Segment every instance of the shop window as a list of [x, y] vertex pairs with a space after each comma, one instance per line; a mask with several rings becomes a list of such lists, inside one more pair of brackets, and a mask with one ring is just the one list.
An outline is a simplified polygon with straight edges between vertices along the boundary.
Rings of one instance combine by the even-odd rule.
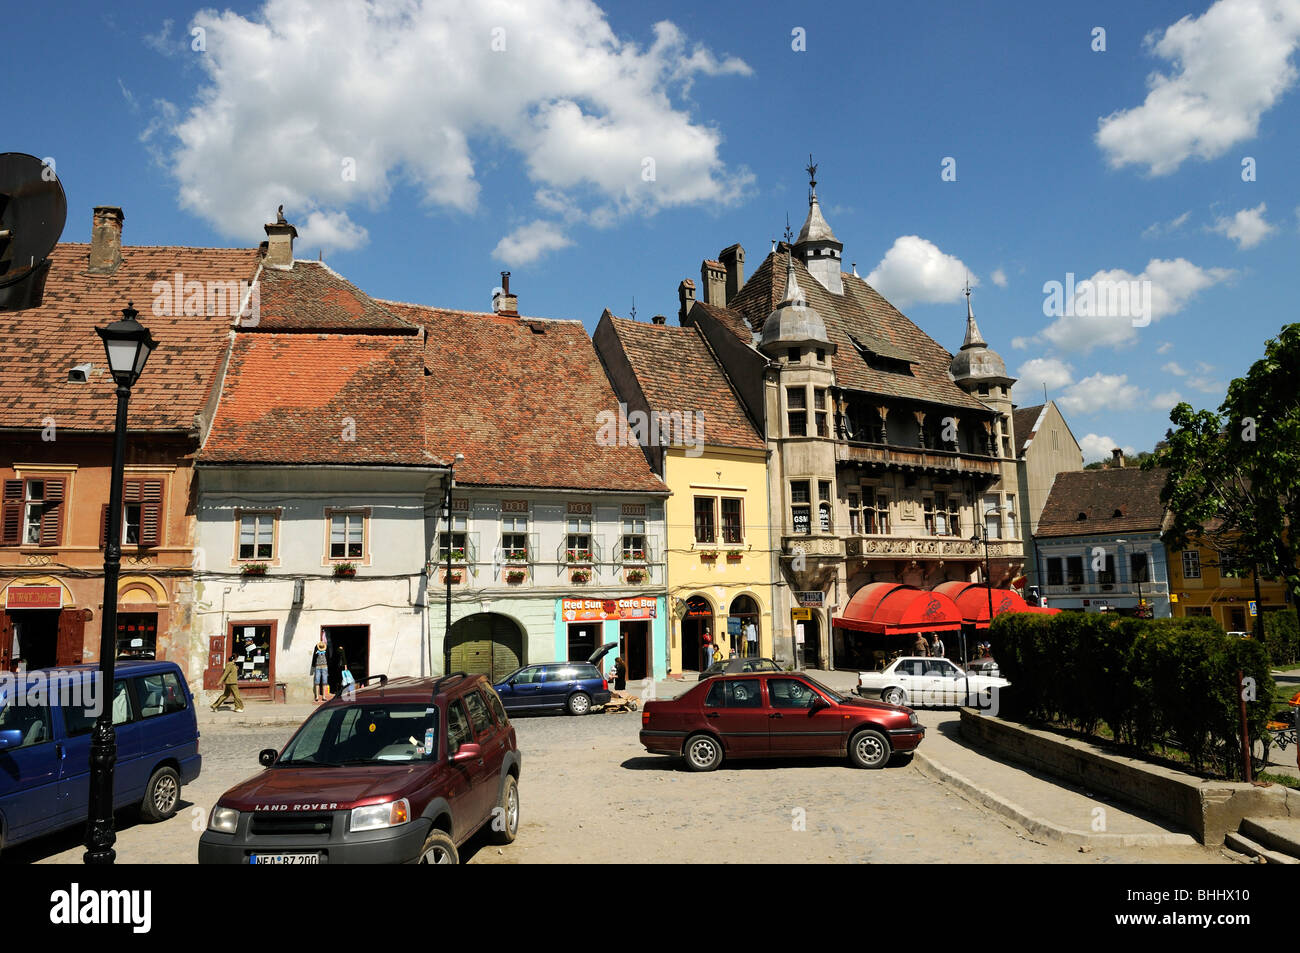
[[65, 491], [65, 479], [48, 479], [4, 480], [3, 527], [3, 544], [10, 545], [57, 546], [61, 544], [61, 517]]
[[716, 543], [715, 513], [716, 499], [712, 497], [702, 497], [696, 496], [694, 500], [694, 517], [695, 541], [702, 543]]
[[365, 558], [365, 513], [360, 511], [334, 511], [329, 514], [330, 528], [330, 559], [346, 559]]
[[237, 623], [231, 623], [229, 629], [231, 650], [237, 664], [240, 682], [268, 683], [272, 678], [274, 626], [269, 623]]
[[275, 512], [252, 513], [240, 512], [239, 517], [239, 537], [238, 560], [266, 560], [275, 558], [274, 547], [275, 523], [276, 516]]
[[116, 650], [118, 659], [146, 659], [151, 660], [156, 658], [157, 625], [157, 613], [120, 613], [117, 620], [117, 629]]

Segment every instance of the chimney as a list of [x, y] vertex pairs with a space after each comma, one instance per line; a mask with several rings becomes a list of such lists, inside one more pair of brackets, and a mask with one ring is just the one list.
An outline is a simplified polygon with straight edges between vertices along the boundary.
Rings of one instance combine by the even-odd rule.
[[700, 273], [703, 297], [704, 303], [719, 307], [724, 307], [726, 302], [726, 270], [720, 262], [706, 259], [702, 261]]
[[293, 248], [293, 241], [298, 234], [294, 226], [284, 221], [282, 213], [277, 215], [278, 221], [264, 226], [267, 237], [265, 257], [265, 265], [286, 270], [292, 269], [294, 259]]
[[745, 252], [742, 246], [738, 244], [733, 244], [719, 253], [719, 260], [726, 269], [726, 303], [732, 301], [744, 285], [744, 270]]
[[1112, 448], [1112, 468], [1123, 468], [1125, 464], [1124, 456], [1121, 448]]
[[88, 272], [93, 275], [113, 275], [122, 262], [121, 247], [121, 236], [124, 219], [124, 212], [120, 207], [100, 206], [93, 209], [91, 246]]
[[666, 325], [666, 317], [663, 315], [654, 315], [652, 318], [652, 323], [656, 325]]
[[517, 297], [510, 293], [509, 283], [510, 271], [501, 272], [502, 285], [501, 290], [493, 294], [493, 312], [509, 316], [517, 316]]
[[679, 305], [679, 325], [688, 326], [688, 314], [695, 301], [695, 283], [689, 278], [680, 282], [678, 287]]

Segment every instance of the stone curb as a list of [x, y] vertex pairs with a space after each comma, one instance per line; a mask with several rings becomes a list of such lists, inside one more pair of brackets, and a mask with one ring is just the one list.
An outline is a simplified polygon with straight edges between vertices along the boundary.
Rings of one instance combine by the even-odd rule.
[[1225, 846], [1239, 853], [1252, 857], [1261, 858], [1267, 863], [1285, 865], [1295, 865], [1300, 864], [1300, 859], [1266, 848], [1247, 837], [1237, 832], [1227, 832], [1225, 836]]
[[1083, 831], [1070, 829], [1034, 815], [1013, 802], [976, 784], [959, 773], [943, 765], [924, 753], [917, 751], [915, 757], [917, 768], [928, 776], [951, 785], [973, 800], [1026, 828], [1030, 833], [1071, 846], [1118, 847], [1201, 846], [1190, 834], [1124, 834]]

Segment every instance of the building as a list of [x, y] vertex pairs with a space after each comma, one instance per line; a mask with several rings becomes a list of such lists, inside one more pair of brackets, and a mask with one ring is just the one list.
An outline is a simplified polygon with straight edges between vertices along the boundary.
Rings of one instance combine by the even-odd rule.
[[1124, 467], [1123, 454], [1116, 449], [1113, 465], [1104, 469], [1063, 472], [1056, 476], [1039, 520], [1035, 541], [1046, 582], [1043, 593], [1050, 607], [1080, 611], [1112, 611], [1135, 616], [1143, 606], [1153, 618], [1170, 618], [1170, 584], [1164, 547], [1159, 540], [1165, 513], [1160, 497], [1167, 471]]
[[[432, 486], [424, 503], [430, 588], [426, 621], [438, 667], [448, 657], [451, 669], [505, 675], [522, 664], [585, 659], [602, 644], [615, 641], [633, 679], [665, 677], [668, 666], [665, 572], [665, 484], [651, 471], [638, 443], [617, 427], [618, 403], [581, 321], [521, 317], [506, 274], [490, 314], [388, 302], [382, 306], [425, 330], [424, 414], [430, 445], [440, 459], [465, 458], [456, 464], [450, 530], [442, 514], [443, 486]], [[451, 627], [446, 623], [446, 558], [452, 558]]]
[[842, 271], [843, 246], [822, 214], [813, 178], [808, 213], [797, 240], [776, 246], [747, 281], [744, 276], [744, 250], [735, 244], [701, 265], [702, 300], [696, 300], [693, 280], [679, 284], [680, 323], [700, 329], [769, 447], [768, 492], [776, 586], [773, 609], [779, 657], [797, 655], [806, 666], [835, 666], [837, 657], [861, 655], [860, 635], [832, 635], [831, 621], [858, 589], [872, 582], [894, 582], [929, 589], [945, 581], [983, 579], [986, 541], [993, 586], [1003, 587], [1023, 570], [1009, 377], [1001, 358], [983, 341], [968, 298], [963, 345], [955, 355], [923, 332], [855, 273]]
[[[1255, 620], [1250, 604], [1256, 601], [1255, 578], [1251, 567], [1244, 566], [1234, 569], [1230, 558], [1214, 547], [1219, 541], [1211, 530], [1196, 546], [1168, 553], [1172, 611], [1173, 617], [1207, 617], [1215, 619], [1227, 631], [1253, 632]], [[1259, 602], [1255, 611], [1262, 614], [1291, 608], [1286, 587], [1281, 580], [1261, 577], [1259, 581]]]
[[[192, 666], [203, 673], [203, 688], [216, 689], [225, 658], [235, 653], [241, 667], [241, 691], [253, 698], [274, 698], [279, 683], [290, 701], [308, 701], [314, 696], [310, 675], [314, 645], [324, 638], [334, 661], [340, 649], [358, 683], [375, 674], [425, 674], [442, 669], [426, 631], [426, 500], [448, 469], [428, 448], [421, 407], [425, 375], [425, 336], [421, 327], [394, 314], [322, 263], [293, 259], [293, 225], [272, 223], [256, 281], [261, 313], [235, 331], [212, 426], [199, 451], [198, 540], [200, 547], [193, 611], [201, 638]], [[336, 663], [330, 672], [332, 689], [338, 692], [342, 672]]]
[[50, 256], [52, 264], [42, 305], [8, 318], [0, 383], [0, 476], [3, 480], [3, 533], [0, 544], [0, 670], [80, 663], [99, 660], [104, 589], [103, 569], [115, 423], [115, 384], [107, 371], [103, 345], [94, 330], [115, 321], [132, 302], [158, 344], [129, 399], [116, 643], [119, 657], [170, 659], [194, 679], [195, 632], [192, 625], [194, 456], [211, 421], [219, 374], [232, 328], [249, 305], [248, 290], [258, 262], [255, 250], [122, 245], [124, 215], [120, 207], [95, 208], [90, 243], [60, 243]]
[[1016, 408], [1013, 412], [1013, 423], [1016, 440], [1019, 502], [1018, 511], [1021, 521], [1021, 533], [1025, 546], [1026, 587], [1037, 587], [1041, 594], [1045, 581], [1045, 571], [1040, 564], [1034, 539], [1040, 518], [1057, 473], [1083, 470], [1083, 460], [1081, 449], [1054, 400], [1043, 404]]
[[698, 327], [671, 327], [658, 315], [649, 323], [618, 318], [604, 311], [592, 339], [618, 398], [623, 418], [644, 430], [643, 448], [651, 467], [671, 491], [666, 510], [667, 595], [674, 610], [667, 667], [673, 674], [707, 667], [701, 641], [706, 630], [724, 654], [773, 656], [772, 556], [768, 524], [766, 444]]

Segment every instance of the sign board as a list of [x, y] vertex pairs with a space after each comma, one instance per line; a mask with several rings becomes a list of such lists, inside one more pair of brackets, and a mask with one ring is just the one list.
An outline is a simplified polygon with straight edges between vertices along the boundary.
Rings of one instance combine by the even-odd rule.
[[795, 591], [794, 595], [800, 606], [806, 607], [821, 608], [824, 604], [824, 593], [820, 591]]
[[729, 635], [740, 636], [742, 629], [742, 619], [737, 616], [728, 616], [727, 621], [727, 631]]
[[811, 533], [811, 515], [809, 510], [805, 508], [796, 511], [792, 514], [793, 530], [796, 535], [806, 535]]
[[804, 608], [796, 608], [791, 610], [792, 619], [796, 621], [801, 620], [807, 621], [812, 619], [812, 613], [810, 609]]
[[805, 642], [805, 627], [803, 623], [798, 623], [795, 627], [796, 643], [802, 646]]
[[619, 599], [561, 599], [561, 609], [563, 618], [568, 622], [581, 621], [651, 620], [656, 617], [657, 601], [656, 597], [638, 597]]
[[11, 585], [6, 591], [6, 610], [31, 609], [62, 609], [62, 589], [58, 586], [21, 586]]
[[1253, 600], [1248, 602], [1249, 608], [1249, 615], [1253, 617], [1257, 616], [1257, 602]]

